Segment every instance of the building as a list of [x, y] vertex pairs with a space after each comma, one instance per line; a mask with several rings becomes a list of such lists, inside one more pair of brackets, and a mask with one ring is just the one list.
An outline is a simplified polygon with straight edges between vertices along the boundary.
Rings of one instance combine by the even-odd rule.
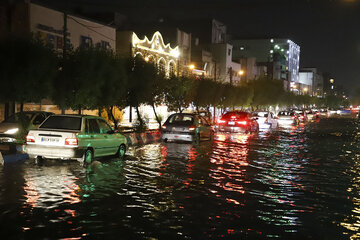
[[162, 36], [160, 32], [155, 32], [151, 38], [149, 38], [146, 36], [142, 39], [139, 38], [135, 32], [129, 31], [124, 31], [120, 32], [117, 32], [117, 47], [116, 52], [124, 56], [132, 56], [141, 55], [144, 59], [146, 61], [155, 63], [159, 70], [164, 72], [168, 76], [174, 75], [178, 74], [178, 69], [180, 52], [178, 46], [172, 48], [169, 43], [165, 44]]
[[291, 90], [291, 85], [299, 83], [300, 47], [292, 41], [287, 39], [277, 39], [245, 39], [231, 40], [230, 42], [233, 46], [233, 58], [235, 61], [248, 58], [256, 58], [257, 66], [262, 66], [266, 67], [268, 77], [284, 81], [284, 87]]
[[[0, 20], [0, 37], [4, 38], [10, 35], [14, 35], [22, 37], [38, 37], [43, 39], [44, 43], [53, 48], [60, 54], [63, 52], [65, 40], [67, 47], [75, 49], [80, 46], [88, 46], [92, 45], [101, 47], [105, 49], [110, 49], [115, 51], [116, 47], [116, 27], [110, 26], [81, 17], [65, 13], [39, 4], [31, 3], [27, 1], [23, 2], [14, 2], [14, 3], [11, 7], [11, 11], [8, 11], [9, 6], [1, 4], [0, 11], [1, 15]], [[28, 104], [24, 105], [24, 110], [45, 110], [60, 111], [48, 101], [43, 100], [44, 103]], [[3, 118], [17, 111], [17, 104], [8, 103], [1, 106], [0, 113], [5, 112], [0, 118]]]
[[307, 93], [310, 95], [315, 96], [322, 97], [324, 93], [324, 84], [323, 77], [320, 71], [316, 68], [302, 68], [299, 73], [299, 88], [298, 88], [301, 93]]

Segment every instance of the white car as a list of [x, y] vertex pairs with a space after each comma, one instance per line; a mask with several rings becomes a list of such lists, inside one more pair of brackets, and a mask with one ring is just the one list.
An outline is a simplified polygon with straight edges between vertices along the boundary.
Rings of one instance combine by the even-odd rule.
[[111, 128], [109, 124], [102, 117], [83, 115], [52, 115], [45, 120], [36, 130], [30, 130], [26, 138], [27, 143], [25, 149], [30, 158], [35, 158], [36, 162], [40, 162], [44, 159], [74, 159], [82, 162], [86, 165], [92, 162], [94, 158], [113, 155], [119, 157], [124, 157], [127, 147], [127, 142], [126, 137]]
[[7, 142], [12, 142], [21, 141], [20, 136], [23, 131], [25, 138], [28, 129], [24, 129], [25, 126], [22, 125], [22, 123], [28, 125], [28, 128], [35, 128], [39, 126], [47, 117], [53, 114], [52, 112], [38, 111], [22, 111], [24, 112], [19, 112], [12, 115], [0, 123], [0, 143]]
[[259, 129], [274, 129], [278, 127], [278, 120], [275, 118], [273, 113], [272, 112], [264, 111], [255, 111], [257, 112], [253, 112], [252, 114], [256, 119], [259, 125]]

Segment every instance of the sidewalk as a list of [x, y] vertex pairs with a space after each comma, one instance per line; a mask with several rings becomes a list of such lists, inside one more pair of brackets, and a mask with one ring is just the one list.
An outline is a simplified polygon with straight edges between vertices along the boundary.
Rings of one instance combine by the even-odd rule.
[[123, 133], [123, 134], [126, 138], [129, 146], [145, 144], [156, 142], [160, 141], [160, 131], [158, 130], [150, 130], [144, 133], [133, 133], [135, 132]]

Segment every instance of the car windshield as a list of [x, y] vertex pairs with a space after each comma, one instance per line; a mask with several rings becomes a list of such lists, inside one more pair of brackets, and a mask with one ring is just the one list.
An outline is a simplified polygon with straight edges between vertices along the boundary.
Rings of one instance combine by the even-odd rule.
[[81, 119], [80, 117], [68, 116], [51, 116], [38, 128], [43, 129], [53, 129], [72, 130], [80, 130], [81, 128]]
[[26, 120], [30, 121], [32, 118], [34, 114], [35, 113], [20, 112], [12, 115], [8, 118], [3, 121], [5, 123], [16, 123], [20, 121], [18, 120], [22, 117], [20, 116], [25, 116], [23, 117], [27, 119]]
[[185, 124], [193, 124], [194, 122], [194, 116], [192, 115], [180, 114], [177, 114], [173, 115], [169, 118], [168, 123], [172, 124], [176, 123], [177, 125], [178, 123]]
[[228, 119], [235, 118], [237, 119], [241, 118], [245, 118], [249, 115], [248, 114], [247, 112], [227, 112], [229, 113], [225, 113], [222, 117], [224, 119]]

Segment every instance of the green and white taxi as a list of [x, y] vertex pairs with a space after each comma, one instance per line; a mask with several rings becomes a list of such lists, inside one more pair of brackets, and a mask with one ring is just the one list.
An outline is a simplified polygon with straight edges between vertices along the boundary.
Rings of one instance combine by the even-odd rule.
[[111, 126], [102, 117], [85, 115], [51, 115], [35, 130], [30, 130], [26, 138], [25, 152], [32, 158], [39, 162], [45, 159], [62, 159], [66, 160], [73, 159], [83, 162], [84, 164], [88, 164], [92, 162], [94, 158], [108, 156], [124, 157], [127, 147], [127, 141], [125, 136], [113, 130]]

